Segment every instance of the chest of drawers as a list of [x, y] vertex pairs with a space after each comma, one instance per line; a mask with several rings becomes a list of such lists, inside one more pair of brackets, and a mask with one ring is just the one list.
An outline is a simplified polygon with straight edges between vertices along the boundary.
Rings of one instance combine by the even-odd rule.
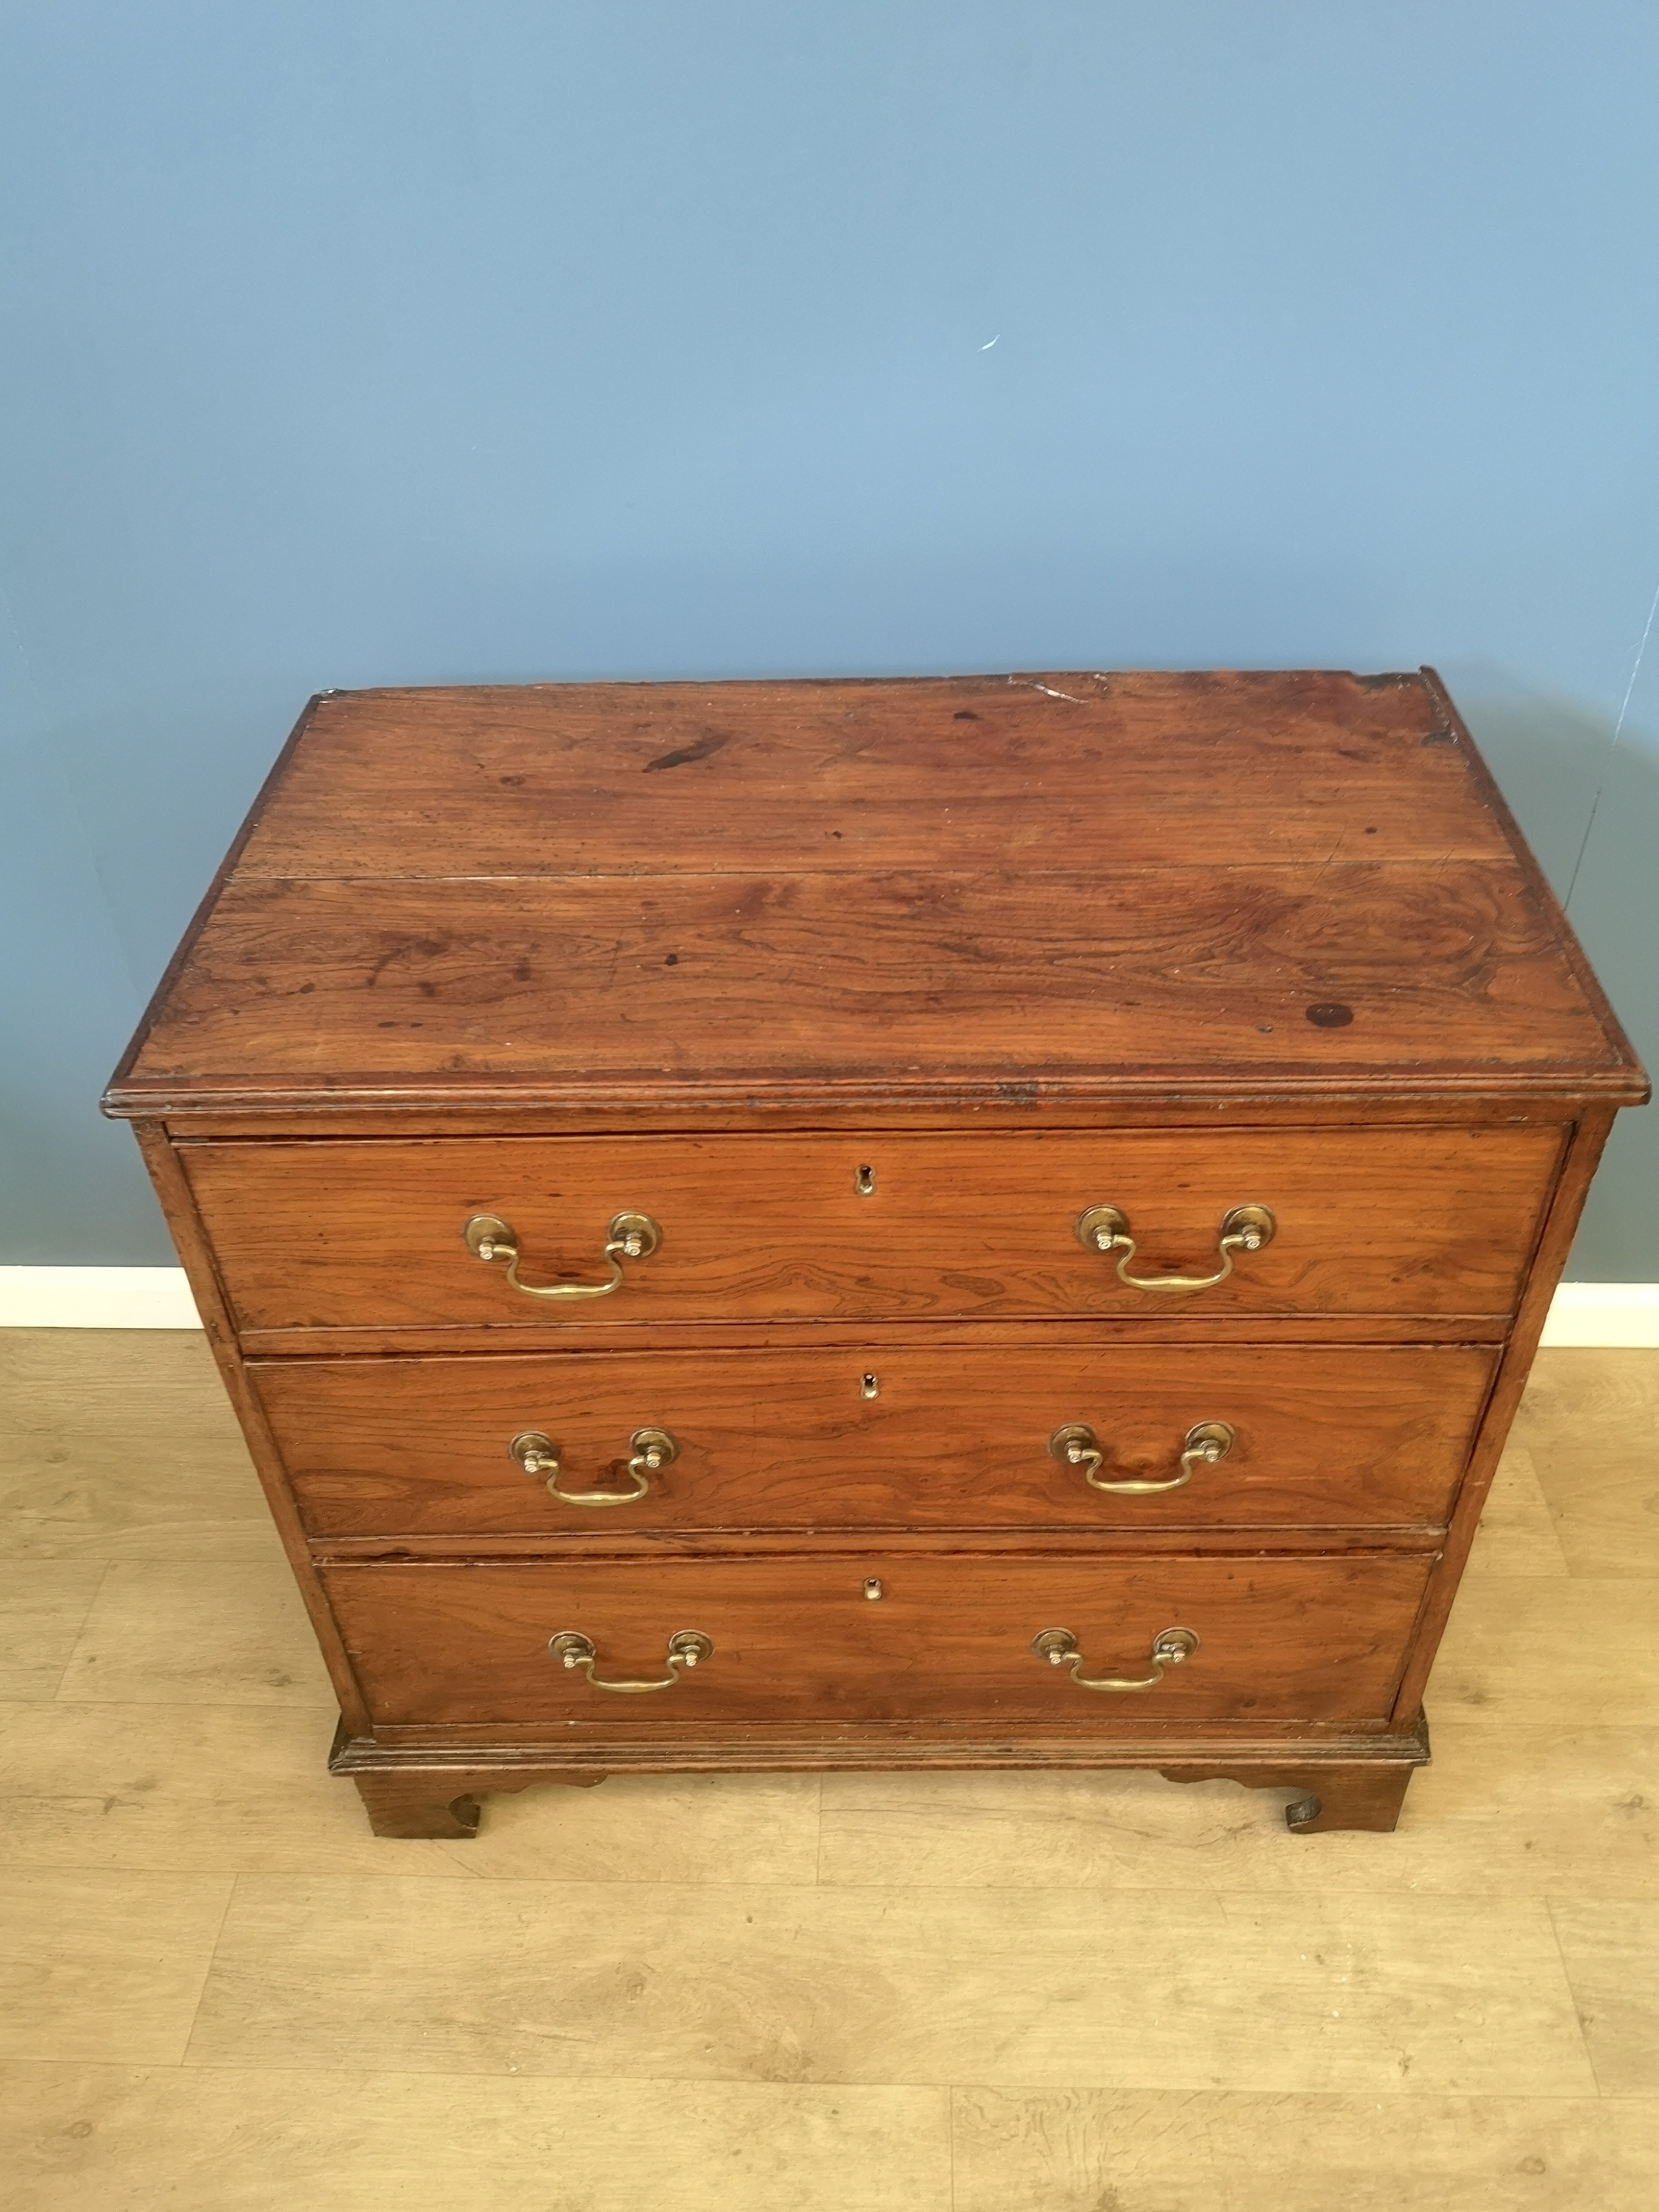
[[1117, 1765], [1292, 1789], [1292, 1827], [1390, 1826], [1426, 1745], [1422, 1689], [1601, 1145], [1646, 1082], [1437, 679], [1304, 672], [371, 691], [313, 701], [174, 960], [104, 1102], [137, 1129], [340, 1697], [333, 1767], [354, 1777], [380, 1833], [468, 1834], [489, 1790], [629, 1771]]

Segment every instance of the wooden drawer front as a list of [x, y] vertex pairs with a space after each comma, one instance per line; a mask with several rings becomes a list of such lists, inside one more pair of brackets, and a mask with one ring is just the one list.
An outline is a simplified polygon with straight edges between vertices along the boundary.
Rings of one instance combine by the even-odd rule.
[[[869, 1553], [735, 1561], [665, 1560], [520, 1565], [340, 1565], [324, 1571], [330, 1595], [378, 1725], [549, 1722], [615, 1728], [690, 1728], [709, 1721], [899, 1720], [964, 1715], [1103, 1729], [1165, 1718], [1380, 1720], [1388, 1713], [1430, 1567], [1425, 1557], [1102, 1559]], [[1089, 1692], [1032, 1651], [1039, 1632], [1065, 1628], [1076, 1638], [1084, 1674], [1112, 1680], [1149, 1677], [1155, 1638], [1176, 1626], [1197, 1633], [1199, 1650], [1148, 1690]], [[589, 1638], [602, 1680], [673, 1680], [670, 1689], [610, 1695], [550, 1655], [549, 1638], [564, 1631]], [[690, 1630], [712, 1639], [712, 1655], [676, 1679], [666, 1660], [670, 1637]], [[881, 1583], [879, 1601], [864, 1595], [870, 1577]]]
[[[1514, 1308], [1560, 1152], [1559, 1128], [1528, 1127], [950, 1136], [380, 1139], [185, 1145], [181, 1149], [240, 1326], [250, 1332], [325, 1328], [554, 1328], [741, 1318], [910, 1318], [1085, 1316], [1141, 1318], [1395, 1315], [1506, 1316]], [[1138, 1243], [1133, 1269], [1153, 1277], [1213, 1272], [1222, 1218], [1246, 1203], [1272, 1208], [1278, 1234], [1213, 1288], [1175, 1296], [1124, 1287], [1112, 1259], [1085, 1249], [1074, 1232], [1084, 1211], [1107, 1204], [1122, 1211]], [[629, 1262], [614, 1294], [568, 1302], [525, 1296], [463, 1242], [468, 1219], [490, 1213], [513, 1226], [526, 1282], [603, 1281], [608, 1224], [623, 1210], [651, 1215], [663, 1232], [653, 1255]]]
[[[1066, 1349], [1000, 1344], [952, 1350], [876, 1343], [861, 1353], [816, 1350], [252, 1362], [248, 1369], [282, 1448], [307, 1528], [316, 1537], [605, 1534], [653, 1529], [1334, 1528], [1444, 1524], [1497, 1358], [1488, 1347], [1163, 1347], [1136, 1342]], [[1220, 1422], [1233, 1434], [1213, 1465], [1190, 1459], [1182, 1486], [1158, 1492], [1105, 1492], [1085, 1480], [1168, 1481], [1182, 1474], [1183, 1443], [1195, 1426]], [[559, 1489], [627, 1498], [618, 1504], [568, 1504], [510, 1455], [513, 1440], [538, 1432], [557, 1449]], [[1049, 1439], [1066, 1424], [1087, 1424], [1104, 1456], [1098, 1469], [1057, 1459]], [[668, 1434], [678, 1455], [658, 1469], [629, 1474], [633, 1435], [649, 1427]]]

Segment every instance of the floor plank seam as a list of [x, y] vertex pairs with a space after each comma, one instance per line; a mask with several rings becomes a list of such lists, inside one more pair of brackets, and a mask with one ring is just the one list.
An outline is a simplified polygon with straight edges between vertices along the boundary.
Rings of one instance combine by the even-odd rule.
[[1580, 2039], [1598, 2100], [1607, 2095], [1585, 2027], [1577, 1990], [1557, 1920], [1554, 1899], [1546, 1896], [1543, 1901], [1549, 1920], [1552, 1934], [1561, 1964], [1563, 1978], [1570, 2002], [1575, 2027]]
[[44, 1703], [72, 1702], [62, 1699], [64, 1686], [68, 1680], [86, 1633], [87, 1626], [116, 1563], [108, 1561], [92, 1560], [80, 1563], [90, 1565], [101, 1565], [102, 1570], [76, 1626], [71, 1648], [51, 1697], [39, 1701]]
[[339, 1708], [333, 1701], [305, 1705], [292, 1702], [258, 1701], [251, 1704], [244, 1699], [220, 1700], [202, 1697], [172, 1698], [142, 1698], [64, 1697], [57, 1692], [52, 1698], [20, 1702], [55, 1703], [71, 1707], [121, 1708], [136, 1711], [146, 1710], [240, 1711], [254, 1713], [288, 1712], [313, 1712], [325, 1718], [331, 1730]]
[[161, 2074], [191, 2081], [211, 2076], [325, 2075], [331, 2081], [473, 2083], [488, 2081], [568, 2088], [677, 2087], [696, 2092], [711, 2087], [739, 2087], [786, 2100], [800, 2094], [902, 2091], [965, 2099], [976, 2095], [1036, 2099], [1054, 2095], [1110, 2098], [1165, 2094], [1339, 2106], [1382, 2101], [1403, 2106], [1423, 2100], [1556, 2107], [1621, 2106], [1659, 2114], [1659, 2091], [1607, 2093], [1536, 2089], [1408, 2089], [1388, 2092], [1370, 2087], [1170, 2087], [1166, 2079], [1149, 2084], [1083, 2082], [957, 2082], [848, 2080], [826, 2077], [787, 2082], [743, 2075], [631, 2075], [608, 2070], [583, 2075], [481, 2070], [416, 2069], [394, 2065], [331, 2066], [319, 2061], [306, 2065], [253, 2062], [67, 2057], [15, 2052], [5, 2057], [0, 2066], [109, 2075]]
[[189, 2051], [197, 2031], [207, 1987], [218, 1959], [219, 1949], [242, 1875], [233, 1875], [229, 1880], [227, 1894], [212, 1942], [209, 1948], [206, 1960], [177, 2066], [181, 2072], [189, 2065]]

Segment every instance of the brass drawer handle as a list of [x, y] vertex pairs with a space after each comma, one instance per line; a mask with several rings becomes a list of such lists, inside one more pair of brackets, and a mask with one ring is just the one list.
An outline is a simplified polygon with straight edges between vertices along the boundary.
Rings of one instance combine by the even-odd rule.
[[1212, 1421], [1198, 1424], [1187, 1431], [1177, 1474], [1165, 1480], [1100, 1480], [1105, 1455], [1094, 1431], [1085, 1423], [1067, 1424], [1056, 1430], [1049, 1440], [1048, 1449], [1055, 1459], [1082, 1468], [1085, 1483], [1101, 1492], [1133, 1495], [1164, 1492], [1185, 1486], [1200, 1467], [1215, 1464], [1228, 1454], [1235, 1440], [1235, 1431], [1225, 1422]]
[[573, 1492], [560, 1487], [561, 1467], [558, 1448], [544, 1432], [527, 1431], [514, 1437], [508, 1446], [509, 1454], [532, 1478], [544, 1478], [550, 1494], [565, 1503], [583, 1507], [607, 1507], [629, 1504], [646, 1496], [650, 1488], [649, 1475], [678, 1457], [679, 1446], [665, 1430], [647, 1426], [635, 1431], [630, 1439], [631, 1455], [625, 1468], [633, 1486], [626, 1490], [593, 1489]]
[[566, 1669], [583, 1668], [589, 1683], [598, 1690], [624, 1694], [647, 1693], [672, 1688], [681, 1680], [681, 1668], [690, 1669], [711, 1656], [714, 1647], [710, 1638], [699, 1632], [678, 1632], [667, 1639], [668, 1674], [662, 1679], [608, 1680], [599, 1678], [594, 1671], [598, 1656], [592, 1640], [579, 1632], [557, 1632], [550, 1640], [548, 1650]]
[[1086, 1249], [1105, 1255], [1117, 1251], [1116, 1273], [1120, 1280], [1132, 1289], [1156, 1292], [1191, 1292], [1215, 1286], [1232, 1273], [1235, 1252], [1255, 1252], [1272, 1241], [1276, 1231], [1276, 1218], [1267, 1206], [1249, 1204], [1232, 1208], [1223, 1217], [1217, 1237], [1221, 1263], [1217, 1272], [1205, 1277], [1137, 1277], [1127, 1271], [1137, 1249], [1127, 1216], [1116, 1206], [1101, 1205], [1090, 1207], [1076, 1221], [1075, 1234]]
[[473, 1217], [465, 1224], [464, 1239], [474, 1255], [487, 1263], [505, 1261], [507, 1279], [514, 1289], [529, 1297], [556, 1300], [586, 1299], [611, 1294], [623, 1284], [623, 1260], [647, 1257], [657, 1250], [662, 1240], [659, 1224], [647, 1214], [624, 1211], [612, 1218], [603, 1254], [610, 1267], [610, 1279], [600, 1284], [554, 1284], [534, 1286], [520, 1280], [520, 1252], [515, 1231], [501, 1218], [483, 1213]]
[[1090, 1678], [1081, 1674], [1083, 1661], [1074, 1636], [1066, 1629], [1047, 1629], [1035, 1637], [1031, 1648], [1036, 1656], [1054, 1666], [1068, 1666], [1074, 1683], [1088, 1691], [1111, 1692], [1137, 1692], [1154, 1688], [1163, 1679], [1165, 1668], [1181, 1665], [1198, 1649], [1200, 1639], [1193, 1631], [1179, 1626], [1163, 1631], [1154, 1640], [1151, 1653], [1154, 1671], [1148, 1677], [1134, 1679]]

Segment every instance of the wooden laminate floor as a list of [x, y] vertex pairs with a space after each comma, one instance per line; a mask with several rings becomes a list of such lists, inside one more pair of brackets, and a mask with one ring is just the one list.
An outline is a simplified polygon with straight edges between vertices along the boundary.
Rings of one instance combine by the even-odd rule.
[[11, 2212], [356, 2212], [453, 2203], [495, 2212], [1364, 2212], [1650, 2208], [1659, 2202], [1659, 1352], [1557, 1351], [1541, 1355], [1430, 1692], [1437, 1765], [1413, 1781], [1396, 1835], [1290, 1836], [1275, 1794], [1120, 1776], [867, 1776], [618, 1782], [492, 1799], [475, 1843], [378, 1842], [323, 1763], [334, 1718], [325, 1677], [202, 1339], [185, 1333], [13, 1332], [0, 1338], [0, 2202]]

